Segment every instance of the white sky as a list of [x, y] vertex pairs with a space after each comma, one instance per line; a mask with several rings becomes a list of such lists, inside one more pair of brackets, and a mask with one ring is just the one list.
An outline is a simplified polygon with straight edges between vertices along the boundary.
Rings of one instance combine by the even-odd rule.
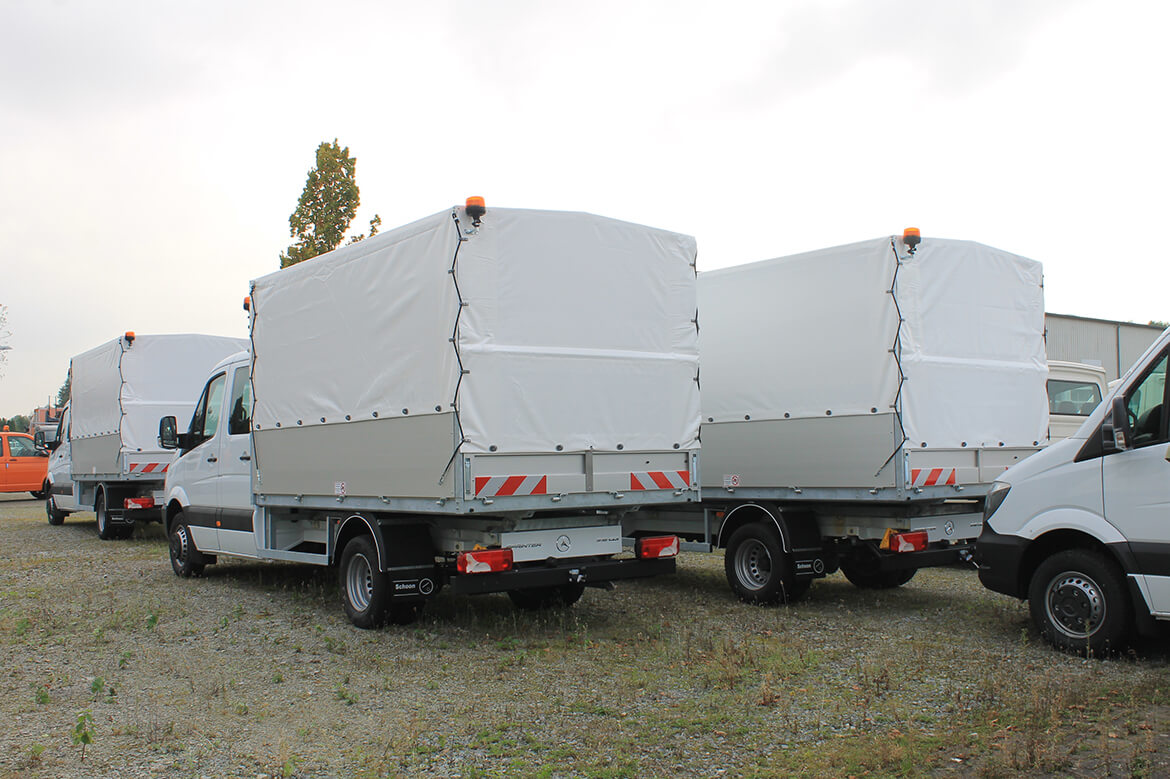
[[1142, 322], [1170, 319], [1170, 267], [1161, 231], [1170, 209], [1169, 3], [1161, 0], [809, 0], [729, 2], [351, 1], [319, 2], [0, 0], [0, 303], [8, 305], [7, 361], [0, 384], [0, 417], [26, 412], [57, 392], [72, 356], [127, 331], [247, 334], [241, 303], [251, 279], [275, 269], [317, 144], [335, 137], [355, 155], [363, 205], [352, 228], [360, 232], [375, 211], [388, 229], [482, 194], [491, 206], [583, 210], [695, 235], [703, 270], [922, 228], [923, 235], [976, 240], [1044, 262], [1048, 311]]

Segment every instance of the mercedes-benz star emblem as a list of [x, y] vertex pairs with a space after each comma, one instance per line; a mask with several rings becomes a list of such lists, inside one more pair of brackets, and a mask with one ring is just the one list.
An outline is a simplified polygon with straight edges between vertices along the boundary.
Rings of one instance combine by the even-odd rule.
[[556, 541], [556, 547], [558, 551], [564, 553], [570, 550], [571, 542], [567, 535], [560, 535]]

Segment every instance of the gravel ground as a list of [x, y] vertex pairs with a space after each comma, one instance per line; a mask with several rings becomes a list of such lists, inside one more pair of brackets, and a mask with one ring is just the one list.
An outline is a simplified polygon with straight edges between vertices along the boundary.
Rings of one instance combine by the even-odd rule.
[[815, 584], [805, 602], [785, 608], [756, 609], [734, 601], [723, 579], [721, 555], [684, 554], [677, 575], [627, 584], [612, 592], [590, 589], [572, 610], [534, 614], [515, 611], [505, 596], [439, 596], [415, 626], [361, 632], [344, 619], [333, 571], [311, 567], [229, 561], [210, 567], [201, 579], [181, 580], [172, 575], [160, 526], [141, 527], [131, 541], [99, 541], [91, 514], [74, 515], [62, 527], [49, 527], [38, 502], [0, 498], [0, 714], [0, 777], [97, 776], [254, 777], [297, 776], [756, 776], [801, 775], [1170, 776], [1170, 682], [1165, 641], [1141, 643], [1130, 655], [1102, 662], [1061, 655], [1038, 641], [1023, 605], [983, 590], [970, 569], [927, 569], [898, 591], [861, 592], [836, 575]]

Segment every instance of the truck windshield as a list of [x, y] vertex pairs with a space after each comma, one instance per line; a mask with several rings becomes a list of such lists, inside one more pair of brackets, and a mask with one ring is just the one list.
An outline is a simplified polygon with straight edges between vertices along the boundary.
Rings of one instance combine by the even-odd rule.
[[1048, 380], [1047, 385], [1050, 414], [1089, 416], [1100, 402], [1102, 398], [1099, 386], [1095, 383], [1069, 380]]

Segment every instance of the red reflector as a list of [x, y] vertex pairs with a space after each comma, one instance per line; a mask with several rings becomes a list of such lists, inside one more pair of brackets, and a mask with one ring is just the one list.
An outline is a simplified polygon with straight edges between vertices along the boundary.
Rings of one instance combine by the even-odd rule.
[[139, 497], [137, 498], [126, 498], [124, 501], [124, 509], [149, 509], [154, 507], [155, 503], [153, 497]]
[[894, 552], [906, 552], [921, 551], [926, 549], [928, 542], [928, 535], [926, 531], [917, 531], [895, 534], [890, 539], [890, 550]]
[[677, 536], [638, 538], [635, 543], [635, 555], [641, 559], [653, 559], [678, 556], [679, 548], [679, 540]]
[[469, 574], [507, 571], [512, 569], [513, 563], [513, 551], [507, 548], [505, 549], [477, 550], [470, 552], [460, 553], [457, 558], [457, 572]]

